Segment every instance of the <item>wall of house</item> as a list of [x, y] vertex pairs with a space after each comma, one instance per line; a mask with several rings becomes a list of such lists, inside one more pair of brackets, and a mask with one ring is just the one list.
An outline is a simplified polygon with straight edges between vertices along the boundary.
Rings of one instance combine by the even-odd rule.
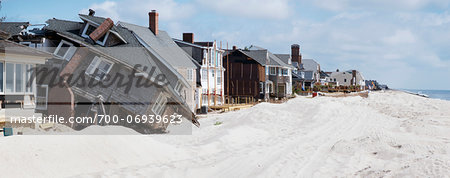
[[233, 97], [244, 96], [248, 96], [253, 97], [257, 99], [263, 99], [263, 95], [260, 94], [260, 82], [265, 82], [264, 78], [261, 78], [262, 74], [266, 74], [265, 73], [264, 67], [255, 61], [250, 59], [238, 52], [234, 52], [228, 56], [229, 61], [226, 65], [226, 57], [224, 57], [224, 65], [226, 69], [224, 80], [225, 88], [225, 95]]
[[[190, 107], [191, 111], [195, 112], [199, 107], [198, 105], [197, 107], [197, 103], [195, 95], [197, 87], [196, 86], [196, 77], [197, 69], [195, 68], [189, 68], [191, 69], [185, 68], [177, 68], [177, 70], [187, 81], [190, 85], [189, 88], [183, 88], [180, 94], [184, 100], [185, 100], [189, 107]], [[189, 79], [188, 75], [189, 69], [192, 73], [192, 78]]]

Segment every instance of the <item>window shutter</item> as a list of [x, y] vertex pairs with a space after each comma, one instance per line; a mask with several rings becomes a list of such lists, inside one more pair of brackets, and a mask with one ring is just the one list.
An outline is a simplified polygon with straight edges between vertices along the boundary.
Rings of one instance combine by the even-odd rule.
[[71, 45], [67, 52], [65, 56], [63, 57], [67, 60], [70, 60], [72, 58], [76, 51], [76, 47], [72, 46]]
[[93, 74], [96, 68], [96, 67], [100, 61], [99, 57], [96, 56], [96, 58], [95, 56], [91, 63], [88, 67], [86, 71], [87, 74]]

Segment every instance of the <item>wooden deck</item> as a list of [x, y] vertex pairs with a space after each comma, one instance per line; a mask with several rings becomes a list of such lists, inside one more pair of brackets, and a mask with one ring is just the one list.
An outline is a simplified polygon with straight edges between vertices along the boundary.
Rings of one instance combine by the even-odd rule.
[[255, 105], [251, 104], [224, 104], [226, 105], [215, 106], [211, 106], [208, 108], [215, 110], [229, 111], [233, 111], [249, 108]]

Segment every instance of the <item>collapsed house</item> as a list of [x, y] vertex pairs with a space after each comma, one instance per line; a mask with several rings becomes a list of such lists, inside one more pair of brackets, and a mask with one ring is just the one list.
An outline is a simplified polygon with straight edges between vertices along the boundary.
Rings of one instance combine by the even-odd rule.
[[198, 93], [197, 97], [199, 98], [198, 102], [198, 106], [207, 107], [220, 105], [224, 104], [224, 80], [223, 78], [225, 69], [223, 66], [223, 55], [225, 51], [218, 46], [216, 41], [210, 42], [194, 42], [194, 33], [183, 33], [183, 40], [174, 39], [175, 42], [190, 56], [199, 64], [197, 85], [199, 86], [197, 93]]
[[291, 72], [293, 68], [292, 66], [287, 64], [266, 49], [254, 46], [247, 49], [238, 49], [234, 47], [232, 50], [227, 50], [226, 54], [224, 57], [223, 62], [226, 70], [225, 79], [225, 95], [229, 96], [230, 103], [241, 103], [241, 100], [249, 101], [258, 100], [262, 100], [266, 101], [272, 98], [281, 98], [290, 97], [292, 94], [292, 77]]
[[[157, 25], [149, 31], [149, 27], [140, 26], [124, 22], [119, 22], [118, 25], [132, 31], [133, 34], [143, 46], [151, 52], [158, 55], [163, 59], [162, 61], [167, 62], [166, 65], [173, 66], [180, 75], [180, 79], [181, 78], [185, 80], [179, 80], [175, 85], [175, 92], [177, 92], [187, 104], [191, 109], [194, 113], [198, 107], [197, 102], [198, 98], [195, 97], [196, 89], [197, 88], [196, 81], [196, 76], [198, 64], [189, 56], [185, 54], [183, 50], [177, 46], [168, 33], [159, 29]], [[157, 12], [153, 11], [149, 13], [149, 24], [158, 24], [158, 17]]]
[[[95, 16], [95, 12], [91, 10], [89, 15], [79, 14], [81, 22], [55, 19], [49, 19], [45, 28], [45, 38], [44, 49], [60, 58], [54, 58], [38, 68], [36, 74], [36, 80], [39, 97], [45, 98], [46, 102], [37, 106], [35, 110], [46, 115], [55, 115], [65, 117], [83, 117], [88, 116], [96, 118], [98, 114], [111, 115], [116, 115], [120, 118], [126, 118], [147, 115], [154, 115], [158, 116], [177, 114], [196, 125], [199, 126], [194, 114], [181, 94], [182, 89], [191, 87], [184, 77], [158, 53], [142, 44], [139, 37], [127, 28], [115, 24], [111, 19]], [[170, 124], [166, 122], [155, 123], [132, 123], [123, 120], [119, 120], [116, 124], [129, 127], [141, 133], [163, 133]], [[157, 25], [150, 23], [146, 30], [157, 35]], [[69, 123], [70, 127], [79, 130], [89, 125]]]

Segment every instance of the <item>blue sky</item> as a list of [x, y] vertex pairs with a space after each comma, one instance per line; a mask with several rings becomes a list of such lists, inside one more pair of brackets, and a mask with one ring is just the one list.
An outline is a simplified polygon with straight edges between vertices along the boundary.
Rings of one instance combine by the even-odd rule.
[[248, 0], [244, 3], [240, 0], [223, 0], [219, 1], [203, 0], [84, 0], [71, 1], [51, 0], [42, 1], [29, 0], [2, 0], [2, 8], [0, 15], [7, 17], [7, 21], [28, 21], [35, 24], [44, 23], [46, 19], [53, 18], [72, 20], [79, 20], [77, 13], [86, 13], [89, 8], [96, 10], [96, 15], [112, 18], [115, 22], [124, 21], [148, 26], [148, 12], [155, 8], [160, 14], [160, 29], [167, 31], [175, 38], [181, 38], [182, 32], [194, 32], [196, 41], [205, 41], [216, 40], [243, 48], [252, 44], [267, 48], [274, 53], [290, 53], [290, 44], [299, 43], [303, 57], [316, 59], [326, 71], [356, 69], [361, 71], [366, 79], [376, 79], [394, 88], [427, 89], [450, 89], [450, 16], [448, 0], [367, 0], [363, 1], [351, 0], [277, 0]]

